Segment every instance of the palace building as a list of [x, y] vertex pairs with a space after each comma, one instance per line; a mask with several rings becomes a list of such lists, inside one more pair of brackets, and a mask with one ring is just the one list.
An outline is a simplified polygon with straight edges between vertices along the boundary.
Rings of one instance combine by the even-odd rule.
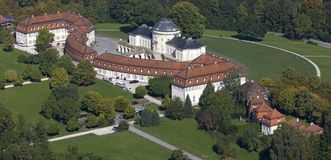
[[122, 53], [133, 52], [138, 47], [142, 47], [148, 50], [168, 56], [172, 56], [175, 60], [182, 61], [189, 61], [193, 60], [201, 55], [206, 53], [206, 47], [197, 41], [196, 39], [181, 37], [181, 32], [178, 26], [172, 21], [168, 19], [162, 19], [153, 26], [155, 27], [150, 27], [146, 25], [141, 26], [129, 33], [129, 43], [121, 43], [118, 48], [118, 51]]
[[[19, 45], [28, 47], [36, 45], [36, 41], [38, 34], [38, 30], [46, 28], [50, 32], [54, 34], [54, 40], [53, 45], [62, 46], [66, 45], [69, 53], [73, 53], [73, 57], [77, 60], [89, 59], [93, 59], [96, 53], [89, 46], [95, 42], [95, 38], [94, 25], [89, 21], [85, 18], [79, 14], [68, 12], [62, 13], [58, 12], [54, 14], [45, 14], [41, 16], [33, 16], [19, 23], [16, 28], [16, 41]], [[81, 53], [85, 53], [88, 57], [77, 55]]]
[[[210, 54], [206, 54], [206, 47], [198, 42], [196, 39], [181, 37], [181, 32], [179, 28], [175, 23], [168, 19], [163, 19], [155, 24], [153, 28], [146, 25], [142, 25], [135, 30], [129, 33], [129, 42], [119, 41], [118, 50], [121, 54], [105, 53], [98, 55], [90, 46], [95, 43], [94, 26], [91, 22], [78, 14], [68, 12], [64, 13], [59, 13], [39, 16], [32, 16], [18, 24], [16, 28], [17, 37], [16, 42], [23, 46], [31, 46], [35, 45], [37, 36], [40, 29], [46, 28], [54, 34], [54, 45], [63, 46], [65, 54], [69, 55], [76, 61], [89, 60], [93, 65], [98, 75], [109, 78], [112, 77], [117, 79], [134, 80], [147, 83], [149, 79], [158, 76], [167, 75], [173, 78], [171, 89], [173, 98], [178, 97], [184, 101], [186, 96], [190, 96], [193, 105], [198, 104], [201, 95], [207, 83], [211, 83], [215, 86], [215, 90], [220, 90], [223, 86], [223, 81], [228, 71], [232, 70], [236, 70], [241, 76], [240, 80], [241, 84], [245, 83], [245, 78], [241, 68], [228, 60], [221, 57]], [[168, 58], [159, 59], [155, 59], [154, 54], [163, 55]]]

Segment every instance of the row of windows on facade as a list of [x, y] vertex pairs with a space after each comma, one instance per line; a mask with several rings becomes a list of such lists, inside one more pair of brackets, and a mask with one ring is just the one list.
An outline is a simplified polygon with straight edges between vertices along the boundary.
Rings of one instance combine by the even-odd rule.
[[[40, 29], [47, 28], [51, 28], [60, 27], [60, 24], [56, 23], [57, 24], [52, 24], [40, 26], [29, 27], [29, 31], [36, 31]], [[71, 26], [68, 24], [64, 23], [63, 22], [61, 26], [63, 27], [66, 26]]]
[[[158, 74], [158, 70], [156, 70], [155, 69], [154, 74]], [[141, 74], [143, 71], [144, 73], [144, 69], [140, 69]], [[107, 66], [110, 68], [113, 66], [110, 64]], [[138, 70], [135, 68], [132, 70], [135, 72]], [[147, 69], [147, 73], [150, 73], [152, 71], [148, 70]], [[130, 71], [130, 67], [127, 67], [127, 70]], [[124, 67], [122, 66], [120, 68], [122, 71]], [[117, 65], [114, 65], [115, 70], [117, 67]], [[166, 71], [163, 71], [164, 76], [166, 73]], [[103, 63], [103, 66], [106, 66], [106, 63]], [[171, 70], [170, 74], [172, 75], [173, 73]], [[99, 65], [101, 65], [101, 62], [98, 62]]]
[[[120, 78], [124, 78], [131, 79], [131, 74], [126, 74], [118, 72], [110, 71], [109, 70], [109, 75], [112, 75], [113, 72], [113, 76], [121, 76]], [[145, 77], [141, 75], [139, 76], [132, 74], [132, 78], [134, 79], [138, 79], [138, 76], [140, 80], [143, 80], [144, 78]], [[99, 68], [98, 73], [103, 73], [101, 74], [107, 75], [108, 72], [105, 70], [100, 69]], [[149, 79], [148, 75], [147, 78], [148, 79]], [[124, 77], [121, 77], [123, 76], [124, 74]]]
[[[177, 81], [179, 83], [183, 84], [183, 81], [179, 79], [175, 79], [175, 81]], [[211, 82], [213, 80], [213, 76], [210, 76], [209, 80], [210, 78]], [[194, 82], [199, 83], [199, 80], [197, 79], [195, 81], [194, 79], [193, 82], [196, 81]], [[219, 75], [217, 75], [217, 79], [220, 79], [221, 76]], [[192, 80], [189, 80], [189, 84], [193, 84], [192, 83]], [[203, 82], [206, 82], [206, 78], [203, 78]]]

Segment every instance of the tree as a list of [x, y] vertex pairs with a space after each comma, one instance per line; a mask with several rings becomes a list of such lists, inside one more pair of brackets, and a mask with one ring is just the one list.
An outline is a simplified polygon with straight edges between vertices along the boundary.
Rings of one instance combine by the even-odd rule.
[[106, 22], [108, 18], [107, 16], [108, 14], [108, 4], [107, 0], [100, 0], [96, 1], [91, 1], [87, 8], [87, 13], [86, 13], [88, 18], [94, 23], [99, 23]]
[[331, 112], [329, 111], [323, 115], [323, 119], [322, 123], [324, 130], [322, 135], [321, 136], [321, 140], [320, 147], [319, 147], [321, 152], [321, 156], [323, 160], [327, 160], [331, 155], [331, 116], [330, 118]]
[[138, 98], [143, 98], [147, 93], [147, 89], [143, 86], [138, 86], [137, 88], [136, 86], [135, 92], [135, 96]]
[[193, 108], [189, 95], [187, 95], [185, 101], [184, 105], [185, 115], [186, 118], [192, 118], [194, 116], [194, 112]]
[[45, 29], [41, 29], [38, 31], [38, 35], [36, 41], [36, 51], [40, 52], [38, 53], [42, 53], [46, 52], [47, 48], [49, 47], [50, 43], [54, 41], [54, 34], [50, 33], [48, 29], [44, 28]]
[[269, 151], [269, 155], [271, 159], [283, 159], [304, 160], [313, 159], [314, 154], [313, 156], [311, 153], [312, 149], [308, 140], [306, 136], [305, 136], [298, 130], [292, 127], [288, 126], [285, 125], [276, 131], [272, 140], [271, 146]]
[[39, 58], [40, 64], [39, 68], [42, 73], [47, 76], [52, 76], [52, 72], [56, 67], [58, 62], [59, 54], [57, 50], [55, 49], [47, 49], [46, 51], [39, 54]]
[[59, 134], [60, 129], [58, 124], [56, 123], [58, 122], [50, 122], [47, 127], [47, 135], [50, 136], [54, 136], [58, 134]]
[[88, 91], [84, 96], [81, 102], [81, 106], [82, 110], [84, 110], [93, 113], [94, 115], [98, 115], [100, 114], [100, 110], [103, 97], [102, 96], [100, 93], [93, 91]]
[[73, 75], [74, 71], [75, 71], [75, 67], [73, 63], [72, 62], [71, 57], [66, 54], [62, 56], [61, 56], [58, 61], [58, 67], [62, 67], [67, 71], [68, 75]]
[[65, 98], [58, 100], [56, 104], [57, 104], [56, 109], [53, 114], [53, 119], [55, 119], [57, 121], [61, 122], [65, 124], [69, 121], [69, 119], [73, 118], [77, 118], [79, 116], [80, 110], [79, 103], [76, 101], [70, 98]]
[[118, 126], [118, 131], [120, 132], [127, 131], [129, 129], [129, 125], [127, 121], [121, 121]]
[[124, 111], [129, 104], [130, 103], [129, 100], [128, 100], [124, 97], [122, 96], [117, 97], [115, 98], [115, 102], [114, 107], [115, 105], [115, 110], [118, 112], [124, 112]]
[[235, 154], [235, 150], [236, 152], [235, 148], [232, 147], [231, 143], [231, 139], [227, 136], [221, 133], [217, 134], [217, 141], [215, 146], [213, 147], [215, 152], [218, 154], [222, 155], [222, 158], [229, 157], [233, 157], [233, 159], [236, 155]]
[[142, 112], [141, 117], [138, 122], [140, 126], [141, 125], [143, 127], [155, 126], [160, 124], [160, 119], [159, 114], [157, 110], [157, 106], [156, 105], [152, 103], [149, 103], [145, 105], [145, 109]]
[[243, 148], [244, 148], [249, 151], [258, 151], [258, 147], [260, 142], [259, 141], [258, 133], [256, 129], [254, 128], [245, 128], [245, 130], [239, 136], [237, 140], [238, 145], [239, 145]]
[[170, 96], [166, 95], [164, 99], [162, 99], [161, 104], [160, 108], [159, 106], [160, 110], [166, 110], [172, 102], [172, 98], [171, 100]]
[[14, 121], [12, 115], [12, 114], [4, 105], [0, 103], [0, 136], [1, 136], [10, 131], [13, 129], [15, 124], [14, 125]]
[[248, 16], [238, 24], [238, 30], [237, 28], [238, 36], [240, 39], [255, 40], [262, 40], [267, 32], [266, 28], [264, 26], [259, 17], [252, 15], [250, 16]]
[[199, 99], [199, 106], [202, 107], [206, 105], [206, 101], [207, 97], [215, 92], [214, 86], [210, 83], [207, 83], [207, 84], [204, 90]]
[[179, 97], [176, 97], [170, 105], [166, 111], [166, 115], [170, 118], [176, 120], [181, 120], [185, 118], [185, 112], [184, 108], [183, 103], [180, 99]]
[[99, 126], [97, 117], [93, 115], [89, 115], [87, 119], [87, 127], [90, 128], [94, 128]]
[[23, 84], [23, 77], [20, 75], [18, 75], [14, 81], [14, 85], [17, 86], [22, 86]]
[[294, 22], [294, 34], [296, 38], [301, 39], [305, 37], [309, 37], [311, 36], [312, 28], [312, 22], [309, 16], [304, 14], [299, 14], [295, 17]]
[[55, 88], [54, 87], [51, 91], [51, 95], [55, 97], [56, 100], [59, 100], [65, 98], [69, 98], [74, 100], [78, 100], [79, 98], [78, 88], [77, 86], [73, 84], [69, 84], [68, 86], [63, 86], [62, 88], [62, 86]]
[[184, 154], [182, 150], [178, 149], [177, 149], [173, 151], [170, 158], [168, 159], [171, 160], [188, 160], [189, 158], [185, 155]]
[[115, 108], [114, 104], [115, 104], [114, 100], [110, 98], [103, 98], [101, 103], [99, 107], [99, 112], [104, 115], [107, 120], [111, 121], [115, 119], [116, 111], [115, 113]]
[[169, 76], [161, 76], [159, 77], [155, 77], [149, 80], [148, 85], [149, 83], [148, 90], [150, 94], [152, 94], [156, 96], [160, 96], [165, 97], [163, 96], [170, 95], [171, 93], [171, 86], [172, 78]]
[[14, 70], [7, 70], [5, 73], [4, 77], [5, 77], [6, 82], [14, 82], [17, 77], [16, 71]]
[[179, 2], [174, 5], [170, 11], [169, 15], [174, 21], [180, 27], [182, 31], [182, 34], [187, 37], [200, 38], [202, 35], [205, 29], [205, 18], [199, 11], [199, 9], [193, 4], [185, 1], [183, 2]]
[[53, 70], [52, 74], [52, 78], [50, 84], [50, 85], [52, 88], [61, 87], [65, 87], [69, 85], [69, 78], [67, 73], [65, 69], [63, 68], [55, 68], [57, 69]]
[[79, 125], [78, 119], [76, 118], [73, 118], [69, 119], [69, 120], [66, 126], [66, 130], [69, 132], [71, 132], [78, 131], [80, 126]]
[[30, 81], [39, 82], [41, 80], [42, 76], [42, 74], [39, 69], [35, 68], [30, 65], [26, 65], [28, 66], [25, 66], [23, 73], [23, 79], [29, 79]]
[[93, 85], [91, 84], [95, 83], [96, 77], [96, 73], [93, 68], [93, 67], [89, 61], [85, 60], [78, 63], [77, 68], [73, 76], [73, 82], [80, 86], [84, 86]]
[[136, 111], [135, 113], [135, 108], [133, 106], [129, 105], [125, 108], [123, 115], [124, 117], [129, 119], [134, 118]]
[[0, 27], [0, 44], [3, 44], [4, 46], [3, 50], [7, 52], [9, 52], [13, 51], [13, 46], [14, 38], [8, 29], [4, 27]]

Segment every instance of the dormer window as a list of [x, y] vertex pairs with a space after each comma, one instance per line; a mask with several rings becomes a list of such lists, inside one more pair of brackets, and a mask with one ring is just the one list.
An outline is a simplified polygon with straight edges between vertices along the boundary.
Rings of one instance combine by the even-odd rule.
[[146, 71], [149, 73], [150, 73], [150, 70]]
[[196, 82], [197, 83], [200, 81], [197, 79]]
[[134, 72], [136, 72], [136, 69], [134, 69]]
[[190, 80], [189, 83], [190, 84], [193, 82]]
[[158, 74], [158, 71], [155, 71], [155, 74]]
[[143, 72], [143, 69], [141, 69], [140, 72]]

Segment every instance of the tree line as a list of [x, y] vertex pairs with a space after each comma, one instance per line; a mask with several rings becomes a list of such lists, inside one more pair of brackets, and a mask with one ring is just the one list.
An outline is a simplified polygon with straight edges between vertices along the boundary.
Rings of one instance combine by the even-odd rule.
[[[185, 36], [190, 36], [199, 38], [204, 28], [228, 30], [238, 31], [240, 38], [262, 39], [267, 30], [268, 31], [284, 33], [285, 36], [291, 39], [316, 38], [330, 42], [331, 40], [331, 0], [211, 0], [133, 0], [85, 0], [81, 1], [71, 0], [48, 0], [44, 1], [30, 0], [0, 0], [1, 5], [0, 10], [0, 14], [10, 15], [14, 15], [18, 22], [26, 18], [31, 15], [39, 15], [44, 12], [53, 13], [60, 11], [73, 11], [81, 14], [89, 19], [94, 23], [111, 22], [129, 23], [134, 25], [147, 24], [152, 24], [163, 17], [169, 17], [174, 19], [182, 29]], [[185, 18], [178, 19], [179, 15], [185, 15]]]

